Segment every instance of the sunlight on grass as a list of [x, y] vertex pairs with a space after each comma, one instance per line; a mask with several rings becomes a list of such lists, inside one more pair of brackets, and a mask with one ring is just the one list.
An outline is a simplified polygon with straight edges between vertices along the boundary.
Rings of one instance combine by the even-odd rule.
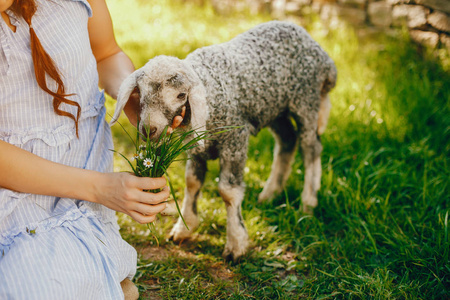
[[267, 17], [244, 15], [246, 16], [235, 16], [231, 18], [222, 17], [215, 14], [211, 6], [207, 4], [203, 9], [188, 1], [174, 1], [158, 0], [148, 1], [140, 0], [138, 5], [124, 5], [124, 1], [109, 1], [108, 5], [110, 9], [118, 42], [130, 56], [137, 67], [141, 67], [149, 59], [160, 54], [177, 56], [182, 59], [190, 52], [200, 47], [223, 42], [267, 19]]

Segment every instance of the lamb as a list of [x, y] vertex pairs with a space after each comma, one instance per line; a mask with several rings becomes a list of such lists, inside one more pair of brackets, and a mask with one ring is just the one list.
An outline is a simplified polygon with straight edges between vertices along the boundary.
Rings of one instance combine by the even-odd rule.
[[141, 119], [140, 131], [144, 131], [144, 127], [150, 128], [152, 137], [158, 137], [175, 116], [180, 114], [182, 107], [186, 107], [186, 115], [182, 124], [198, 130], [211, 130], [225, 126], [241, 126], [222, 134], [216, 140], [208, 140], [192, 150], [186, 165], [185, 177], [186, 181], [185, 194], [181, 211], [188, 225], [189, 231], [179, 219], [170, 233], [175, 242], [189, 238], [199, 223], [196, 203], [207, 171], [207, 160], [220, 159], [220, 172], [218, 190], [225, 203], [227, 212], [227, 240], [223, 254], [226, 259], [236, 261], [248, 251], [249, 241], [241, 211], [245, 188], [243, 177], [247, 154], [249, 135], [256, 135], [263, 127], [269, 127], [275, 139], [274, 156], [270, 175], [259, 197], [259, 202], [266, 201], [281, 191], [290, 173], [297, 147], [300, 145], [305, 170], [304, 186], [301, 197], [303, 210], [310, 213], [317, 204], [317, 192], [320, 187], [321, 175], [321, 155], [322, 147], [320, 137], [326, 126], [331, 106], [328, 93], [335, 86], [337, 71], [333, 61], [302, 27], [288, 22], [272, 21], [257, 26], [225, 43], [201, 48], [194, 51], [183, 60], [167, 56], [157, 56], [128, 77], [120, 88], [116, 110], [112, 122], [118, 118], [130, 95], [136, 87], [140, 89]]

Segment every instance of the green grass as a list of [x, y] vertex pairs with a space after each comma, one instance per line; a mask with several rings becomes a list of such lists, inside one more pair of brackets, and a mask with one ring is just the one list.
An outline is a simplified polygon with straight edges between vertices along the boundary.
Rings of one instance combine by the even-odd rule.
[[[156, 231], [152, 233], [126, 216], [118, 215], [123, 237], [137, 248], [139, 255], [139, 268], [135, 280], [140, 289], [142, 299], [441, 299], [450, 298], [449, 230], [450, 76], [447, 61], [437, 59], [429, 53], [419, 53], [402, 32], [393, 37], [380, 35], [358, 40], [353, 29], [342, 25], [336, 29], [327, 29], [312, 18], [306, 27], [336, 62], [338, 70], [338, 84], [330, 95], [333, 105], [329, 125], [322, 139], [324, 150], [322, 158], [323, 174], [318, 206], [312, 216], [300, 214], [303, 171], [300, 155], [296, 158], [292, 174], [284, 192], [268, 204], [257, 205], [257, 196], [269, 174], [274, 140], [266, 129], [251, 140], [245, 177], [247, 185], [243, 213], [252, 243], [252, 250], [240, 264], [225, 263], [221, 256], [225, 242], [226, 212], [217, 190], [218, 161], [208, 162], [209, 171], [199, 203], [199, 214], [202, 222], [193, 241], [174, 244], [166, 239], [175, 219], [162, 217], [156, 224]], [[234, 15], [225, 17], [215, 15], [209, 6], [201, 7], [179, 1], [136, 1], [133, 6], [119, 0], [109, 0], [108, 4], [112, 13], [118, 42], [139, 67], [154, 55], [167, 54], [182, 58], [195, 48], [224, 41], [261, 22], [268, 20], [268, 16]], [[182, 163], [168, 169], [178, 198], [182, 200], [184, 168]], [[117, 124], [113, 129], [117, 151], [132, 154], [133, 146]], [[115, 167], [117, 171], [130, 170], [121, 158], [117, 157]], [[112, 115], [113, 103], [108, 99], [108, 110]], [[158, 236], [159, 248], [152, 234]], [[121, 123], [128, 123], [122, 115]]]

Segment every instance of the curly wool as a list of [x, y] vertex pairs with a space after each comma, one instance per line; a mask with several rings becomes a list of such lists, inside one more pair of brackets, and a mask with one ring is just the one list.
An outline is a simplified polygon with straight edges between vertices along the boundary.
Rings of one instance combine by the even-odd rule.
[[[303, 122], [318, 122], [310, 118], [315, 118], [320, 105], [320, 92], [325, 93], [334, 87], [337, 73], [334, 63], [324, 50], [311, 37], [302, 27], [287, 22], [274, 21], [262, 24], [239, 35], [226, 43], [200, 48], [189, 54], [184, 61], [192, 67], [205, 86], [209, 111], [208, 129], [213, 126], [238, 125], [247, 125], [251, 134], [255, 135], [263, 128], [271, 124], [283, 111], [290, 110], [298, 112], [302, 116]], [[321, 89], [325, 81], [328, 85]]]

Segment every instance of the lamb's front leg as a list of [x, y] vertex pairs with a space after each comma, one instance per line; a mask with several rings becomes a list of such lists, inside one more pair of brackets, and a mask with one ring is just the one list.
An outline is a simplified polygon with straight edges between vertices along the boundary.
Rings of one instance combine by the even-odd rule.
[[194, 230], [198, 227], [199, 223], [197, 208], [197, 200], [199, 196], [201, 188], [203, 184], [207, 167], [206, 161], [196, 156], [195, 155], [192, 159], [187, 161], [185, 176], [186, 181], [185, 194], [182, 206], [181, 213], [183, 216], [189, 229], [188, 230], [180, 217], [172, 230], [170, 235], [174, 241], [179, 241], [190, 238]]
[[247, 142], [240, 144], [242, 147], [238, 150], [225, 150], [220, 153], [220, 165], [221, 169], [220, 173], [219, 192], [226, 205], [227, 213], [227, 240], [223, 255], [224, 258], [235, 261], [245, 254], [249, 244], [248, 237], [241, 211], [241, 204], [244, 198], [245, 186], [243, 180], [243, 175], [247, 154]]

